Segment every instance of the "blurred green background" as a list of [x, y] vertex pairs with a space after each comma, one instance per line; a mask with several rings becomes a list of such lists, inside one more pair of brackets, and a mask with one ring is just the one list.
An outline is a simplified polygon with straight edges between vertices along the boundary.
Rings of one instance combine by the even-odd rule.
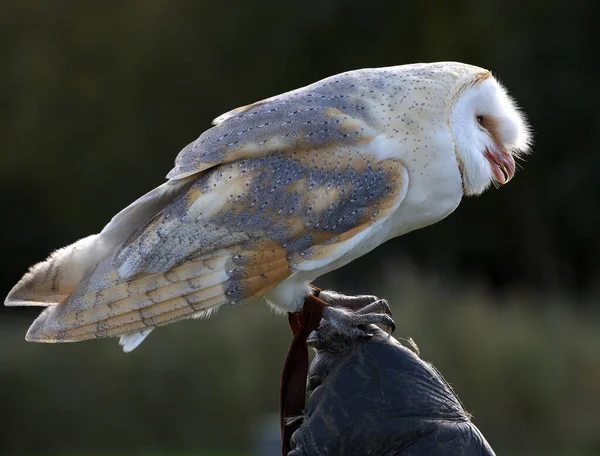
[[[398, 337], [414, 337], [423, 356], [440, 368], [499, 455], [600, 455], [600, 283], [600, 154], [592, 133], [600, 129], [598, 69], [600, 3], [594, 0], [496, 1], [311, 0], [288, 2], [269, 0], [192, 1], [142, 0], [96, 2], [4, 0], [0, 3], [0, 214], [0, 240], [3, 254], [0, 294], [5, 295], [31, 264], [45, 258], [50, 251], [100, 229], [117, 211], [161, 182], [179, 150], [194, 139], [222, 112], [351, 69], [438, 60], [459, 60], [489, 68], [504, 82], [528, 115], [535, 133], [534, 152], [509, 186], [463, 202], [457, 212], [439, 224], [395, 240], [317, 283], [343, 292], [376, 294], [392, 301]], [[259, 303], [243, 309], [223, 309], [212, 320], [186, 322], [159, 329], [133, 354], [123, 355], [115, 340], [55, 346], [26, 344], [22, 338], [38, 310], [0, 308], [0, 455], [72, 456], [266, 455], [261, 436], [273, 434], [273, 414], [277, 412], [279, 375], [290, 337], [284, 320]]]

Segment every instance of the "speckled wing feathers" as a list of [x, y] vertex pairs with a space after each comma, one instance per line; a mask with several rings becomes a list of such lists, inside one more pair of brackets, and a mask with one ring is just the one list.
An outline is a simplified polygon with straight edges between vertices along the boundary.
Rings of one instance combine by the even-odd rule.
[[233, 162], [240, 159], [265, 156], [271, 153], [307, 148], [339, 147], [364, 144], [372, 139], [378, 132], [369, 125], [370, 110], [374, 97], [374, 89], [385, 79], [385, 71], [360, 70], [341, 74], [293, 91], [234, 110], [215, 119], [216, 126], [206, 131], [195, 141], [186, 146], [177, 156], [174, 169], [168, 174], [167, 178], [181, 178], [207, 169], [218, 164]]
[[[295, 91], [236, 110], [217, 118], [217, 126], [207, 131], [180, 153], [164, 190], [141, 199], [132, 210], [126, 209], [107, 226], [105, 232], [129, 226], [128, 214], [141, 225], [79, 285], [64, 303], [48, 308], [32, 325], [27, 338], [38, 341], [69, 341], [136, 333], [196, 315], [203, 315], [223, 304], [245, 304], [262, 296], [296, 272], [319, 267], [342, 256], [388, 217], [404, 198], [408, 182], [406, 168], [393, 159], [378, 161], [366, 149], [379, 132], [369, 122], [370, 96], [368, 78], [357, 78], [356, 74], [343, 74]], [[148, 220], [148, 209], [152, 205], [165, 206]], [[169, 193], [173, 184], [178, 193]]]
[[343, 254], [345, 242], [386, 218], [402, 199], [406, 189], [407, 179], [403, 166], [391, 160], [375, 164], [356, 150], [341, 149], [280, 153], [219, 166], [200, 176], [186, 191], [142, 228], [131, 236], [121, 250], [101, 264], [88, 280], [82, 283], [65, 304], [48, 309], [33, 325], [28, 339], [44, 341], [78, 340], [127, 334], [177, 321], [225, 304], [245, 304], [262, 296], [297, 270], [305, 269], [312, 260], [322, 262]]
[[232, 266], [237, 262], [245, 266], [244, 270], [235, 277], [236, 285], [247, 291], [247, 299], [262, 296], [264, 282], [280, 281], [289, 275], [289, 267], [285, 259], [285, 252], [281, 249], [271, 248], [265, 244], [255, 246], [261, 248], [239, 255], [233, 253], [240, 249], [222, 250], [213, 253], [209, 258], [192, 260], [166, 273], [143, 276], [133, 281], [121, 283], [112, 288], [95, 293], [91, 293], [70, 302], [75, 305], [58, 306], [47, 310], [47, 317], [36, 320], [28, 334], [29, 340], [46, 341], [71, 341], [116, 336], [138, 332], [194, 316], [205, 315], [222, 304], [229, 302], [226, 289], [229, 276], [224, 269], [225, 264]]

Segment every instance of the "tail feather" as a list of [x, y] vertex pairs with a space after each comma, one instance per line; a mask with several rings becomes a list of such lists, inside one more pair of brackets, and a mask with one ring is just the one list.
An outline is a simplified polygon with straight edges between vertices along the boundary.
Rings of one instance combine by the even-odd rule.
[[171, 180], [146, 194], [117, 214], [105, 227], [100, 234], [91, 235], [53, 253], [48, 259], [33, 266], [9, 293], [5, 301], [5, 306], [48, 306], [64, 303], [76, 289], [81, 282], [92, 274], [100, 262], [108, 257], [129, 237], [188, 187], [193, 179]]
[[5, 301], [5, 306], [48, 306], [65, 302], [81, 281], [90, 274], [107, 253], [105, 245], [100, 241], [98, 235], [91, 235], [55, 252], [45, 261], [39, 263], [30, 268], [29, 272], [17, 283], [9, 293]]
[[152, 332], [153, 328], [150, 328], [134, 333], [123, 336], [120, 337], [119, 343], [123, 348], [124, 353], [130, 352], [139, 346], [151, 332]]

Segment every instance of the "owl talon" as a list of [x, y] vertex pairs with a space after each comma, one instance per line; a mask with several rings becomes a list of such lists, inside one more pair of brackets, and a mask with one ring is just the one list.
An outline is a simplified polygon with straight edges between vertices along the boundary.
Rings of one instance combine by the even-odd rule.
[[356, 310], [356, 313], [361, 315], [368, 314], [388, 314], [391, 318], [392, 314], [391, 309], [387, 300], [383, 299], [379, 299], [372, 303], [367, 305], [360, 309]]
[[330, 306], [323, 309], [323, 318], [320, 331], [328, 332], [332, 331], [340, 335], [353, 339], [357, 339], [365, 337], [372, 337], [367, 325], [374, 324], [381, 326], [386, 332], [390, 333], [394, 331], [395, 327], [395, 323], [389, 314], [389, 307], [385, 300], [379, 300], [360, 310], [354, 311], [344, 308]]

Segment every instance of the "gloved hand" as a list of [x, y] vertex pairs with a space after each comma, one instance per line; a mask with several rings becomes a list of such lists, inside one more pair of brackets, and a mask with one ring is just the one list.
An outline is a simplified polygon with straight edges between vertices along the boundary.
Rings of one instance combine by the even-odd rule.
[[494, 455], [493, 451], [481, 433], [471, 421], [458, 398], [438, 371], [392, 337], [372, 324], [361, 327], [364, 333], [351, 336], [325, 323], [309, 337], [309, 344], [318, 351], [310, 367], [308, 384], [309, 398], [302, 426], [292, 436], [292, 450], [288, 456], [365, 455], [413, 456], [418, 455]]

